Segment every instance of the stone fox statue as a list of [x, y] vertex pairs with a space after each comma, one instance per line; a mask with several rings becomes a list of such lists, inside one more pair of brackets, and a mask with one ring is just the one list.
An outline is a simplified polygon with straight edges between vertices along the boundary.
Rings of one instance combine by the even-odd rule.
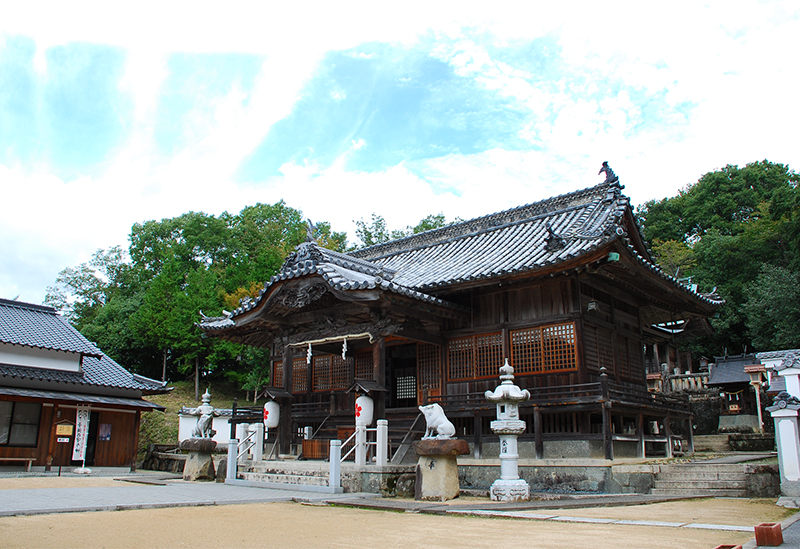
[[[426, 420], [426, 431], [422, 439], [431, 439], [435, 438], [439, 440], [444, 440], [449, 439], [454, 436], [456, 431], [454, 426], [446, 417], [442, 407], [437, 403], [424, 406], [419, 406], [420, 411], [422, 412]], [[434, 432], [437, 435], [434, 437]]]

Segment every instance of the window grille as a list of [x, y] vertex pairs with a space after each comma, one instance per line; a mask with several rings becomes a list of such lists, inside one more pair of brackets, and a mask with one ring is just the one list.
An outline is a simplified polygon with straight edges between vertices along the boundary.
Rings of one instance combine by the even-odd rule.
[[331, 382], [331, 355], [313, 356], [312, 363], [313, 367], [312, 374], [312, 391], [325, 391], [330, 390]]
[[503, 365], [502, 354], [502, 333], [485, 334], [452, 339], [448, 341], [448, 376], [451, 380], [480, 378], [485, 377], [494, 377], [498, 375], [499, 369]]
[[416, 399], [417, 396], [416, 391], [416, 376], [405, 376], [396, 378], [395, 391], [396, 389], [396, 397], [398, 400], [405, 399]]
[[308, 391], [308, 381], [307, 377], [308, 373], [308, 366], [305, 357], [293, 359], [292, 380], [292, 393], [303, 393]]
[[373, 353], [371, 348], [358, 350], [355, 355], [355, 377], [362, 379], [373, 379]]
[[353, 358], [349, 357], [343, 360], [340, 355], [331, 355], [331, 365], [330, 388], [333, 389], [348, 389], [352, 382], [350, 375]]
[[512, 361], [515, 374], [550, 373], [577, 370], [575, 329], [573, 323], [562, 324], [530, 328], [510, 332]]
[[283, 387], [283, 360], [278, 360], [273, 362], [273, 374], [272, 387]]
[[439, 346], [433, 344], [423, 343], [418, 343], [417, 348], [417, 364], [420, 387], [422, 389], [426, 388], [434, 394], [439, 394], [441, 376], [440, 371], [441, 355]]

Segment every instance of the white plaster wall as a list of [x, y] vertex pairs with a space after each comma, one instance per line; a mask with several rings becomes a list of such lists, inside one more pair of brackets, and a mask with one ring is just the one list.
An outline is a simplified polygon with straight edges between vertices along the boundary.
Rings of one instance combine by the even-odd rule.
[[[230, 436], [230, 425], [228, 422], [229, 417], [213, 417], [213, 429], [217, 432], [213, 438], [218, 444], [227, 446]], [[191, 438], [191, 434], [196, 425], [198, 416], [183, 414], [179, 414], [179, 427], [178, 442]]]
[[81, 361], [81, 355], [77, 353], [44, 349], [34, 348], [0, 343], [0, 363], [27, 367], [49, 369], [64, 371], [80, 372]]

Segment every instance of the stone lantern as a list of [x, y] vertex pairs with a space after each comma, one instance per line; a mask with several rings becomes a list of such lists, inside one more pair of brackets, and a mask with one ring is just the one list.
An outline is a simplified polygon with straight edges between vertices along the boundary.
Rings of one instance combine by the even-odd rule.
[[526, 401], [530, 398], [530, 393], [526, 390], [522, 390], [513, 383], [513, 369], [506, 358], [505, 364], [500, 368], [500, 376], [501, 384], [493, 391], [485, 391], [485, 397], [488, 401], [496, 403], [497, 409], [497, 420], [492, 422], [490, 426], [493, 432], [499, 435], [500, 442], [501, 477], [493, 483], [490, 490], [490, 498], [495, 501], [526, 501], [530, 499], [530, 490], [527, 482], [519, 478], [518, 471], [518, 452], [517, 437], [526, 430], [526, 422], [519, 419], [519, 404]]

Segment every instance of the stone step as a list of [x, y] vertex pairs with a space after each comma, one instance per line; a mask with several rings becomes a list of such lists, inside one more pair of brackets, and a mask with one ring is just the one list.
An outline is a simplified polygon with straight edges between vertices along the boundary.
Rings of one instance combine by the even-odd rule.
[[706, 435], [696, 436], [693, 438], [694, 450], [697, 452], [730, 452], [731, 448], [729, 443], [727, 434], [721, 435]]
[[320, 486], [328, 486], [329, 482], [327, 477], [300, 475], [278, 474], [269, 474], [250, 472], [245, 472], [238, 475], [240, 479], [254, 482], [293, 485]]
[[667, 495], [690, 496], [728, 497], [747, 497], [747, 494], [745, 490], [732, 489], [698, 489], [684, 488], [680, 489], [676, 488], [665, 489], [659, 488], [653, 488], [650, 492], [651, 495]]
[[739, 489], [743, 490], [747, 488], [747, 483], [746, 479], [726, 481], [721, 481], [717, 480], [711, 481], [703, 481], [699, 480], [687, 482], [683, 481], [666, 481], [658, 479], [653, 487], [661, 489], [683, 489], [681, 488], [702, 490], [709, 489]]
[[680, 472], [670, 471], [659, 473], [657, 477], [657, 481], [683, 482], [702, 481], [737, 481], [746, 479], [746, 474], [740, 470], [735, 472]]

